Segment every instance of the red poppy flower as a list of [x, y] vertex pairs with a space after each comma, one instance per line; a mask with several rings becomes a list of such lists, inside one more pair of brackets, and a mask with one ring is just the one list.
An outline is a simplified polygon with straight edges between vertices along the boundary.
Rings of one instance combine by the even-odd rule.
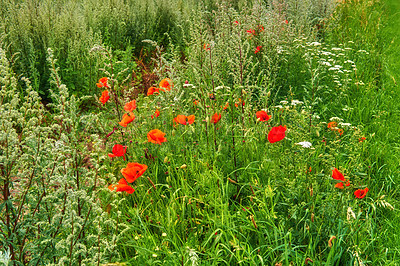
[[354, 192], [355, 197], [360, 199], [364, 198], [369, 190], [370, 189], [367, 188], [363, 189], [359, 189]]
[[103, 77], [101, 78], [100, 78], [98, 83], [96, 83], [96, 86], [100, 88], [104, 87], [109, 88], [108, 83], [107, 85], [108, 79], [107, 77]]
[[131, 111], [128, 116], [128, 114], [124, 114], [122, 118], [121, 122], [118, 123], [123, 127], [127, 127], [128, 124], [132, 122], [135, 118], [135, 116]]
[[285, 136], [286, 126], [281, 126], [281, 125], [278, 127], [273, 127], [268, 134], [268, 140], [270, 143], [274, 143], [280, 141], [285, 138]]
[[340, 183], [335, 184], [335, 188], [344, 189], [344, 184], [342, 182], [338, 182]]
[[121, 169], [121, 172], [124, 177], [125, 177], [127, 182], [130, 183], [134, 182], [137, 178], [141, 176], [147, 169], [148, 168], [147, 165], [136, 163], [128, 163], [126, 168]]
[[196, 105], [198, 105], [199, 101], [197, 100], [193, 100], [193, 104]]
[[125, 111], [130, 112], [131, 112], [136, 109], [136, 100], [132, 100], [134, 101], [131, 101], [125, 104], [124, 109]]
[[225, 111], [228, 107], [229, 109], [229, 102], [227, 102], [225, 106], [223, 108]]
[[173, 88], [173, 84], [171, 79], [167, 78], [166, 78], [162, 80], [161, 81], [159, 85], [161, 88], [167, 89], [165, 90], [169, 91]]
[[345, 185], [346, 187], [350, 186], [350, 183], [348, 179]]
[[345, 181], [344, 175], [342, 173], [341, 174], [337, 168], [333, 168], [335, 169], [332, 172], [332, 178], [336, 180]]
[[240, 99], [239, 97], [238, 102], [235, 103], [235, 107], [238, 107], [241, 102], [242, 106], [246, 105], [245, 104], [244, 101], [243, 103], [241, 97]]
[[261, 25], [258, 26], [259, 32], [260, 32], [264, 31], [264, 27]]
[[115, 144], [112, 150], [112, 153], [109, 153], [108, 155], [110, 158], [115, 157], [120, 157], [122, 156], [125, 161], [125, 155], [127, 148], [127, 147], [120, 144], [116, 144], [116, 146]]
[[204, 50], [209, 51], [210, 49], [210, 44], [204, 44], [203, 47]]
[[331, 122], [329, 122], [327, 126], [327, 127], [332, 129], [333, 131], [334, 129], [335, 128], [337, 127], [337, 122], [333, 121]]
[[289, 23], [288, 20], [285, 20], [284, 23], [287, 24]]
[[112, 191], [114, 191], [116, 188], [116, 192], [121, 192], [125, 191], [129, 194], [132, 194], [135, 190], [130, 186], [128, 184], [126, 180], [122, 178], [123, 179], [120, 179], [117, 185], [115, 184], [110, 185], [108, 188]]
[[235, 21], [234, 24], [239, 25], [239, 22], [237, 21]]
[[166, 134], [157, 129], [154, 129], [150, 131], [147, 136], [148, 138], [148, 142], [151, 142], [156, 144], [160, 144], [167, 141], [168, 140], [164, 137], [165, 135]]
[[109, 94], [108, 90], [104, 90], [106, 91], [103, 91], [101, 96], [99, 100], [100, 100], [100, 101], [103, 105], [108, 101], [110, 97], [109, 98]]
[[218, 123], [219, 122], [221, 118], [221, 114], [215, 113], [211, 118], [211, 122], [214, 124]]
[[246, 32], [254, 36], [255, 34], [256, 36], [256, 33], [254, 29], [249, 29], [251, 30], [247, 30]]
[[266, 111], [261, 110], [261, 111], [256, 112], [256, 117], [257, 117], [259, 121], [267, 121], [272, 117], [268, 115]]
[[257, 46], [255, 52], [254, 51], [255, 54], [261, 51], [262, 46]]
[[362, 142], [367, 139], [365, 137], [361, 137], [360, 139], [359, 137], [359, 142]]
[[155, 115], [151, 115], [152, 120], [154, 117], [159, 117], [160, 113], [161, 112], [157, 109], [154, 114]]
[[176, 124], [180, 124], [184, 125], [189, 124], [193, 124], [195, 119], [195, 117], [196, 116], [192, 115], [186, 117], [185, 115], [179, 115], [172, 121], [174, 121], [174, 125]]
[[154, 87], [150, 87], [147, 92], [147, 96], [149, 96], [155, 94], [159, 94], [160, 91], [166, 91], [163, 89]]

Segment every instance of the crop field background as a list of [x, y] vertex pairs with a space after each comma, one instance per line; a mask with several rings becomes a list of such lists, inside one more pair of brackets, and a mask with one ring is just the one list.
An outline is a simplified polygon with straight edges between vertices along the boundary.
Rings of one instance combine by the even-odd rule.
[[0, 265], [335, 265], [400, 265], [400, 216], [399, 212], [400, 152], [400, 62], [400, 3], [396, 0], [200, 0], [56, 0], [0, 0]]

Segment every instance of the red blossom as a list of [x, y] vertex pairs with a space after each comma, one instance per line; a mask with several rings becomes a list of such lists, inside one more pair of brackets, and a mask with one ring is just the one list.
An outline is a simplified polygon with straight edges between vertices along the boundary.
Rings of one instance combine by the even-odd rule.
[[266, 111], [261, 110], [261, 111], [256, 112], [256, 117], [257, 117], [259, 121], [267, 121], [272, 117], [268, 115]]
[[354, 192], [355, 197], [360, 199], [364, 198], [369, 190], [370, 189], [367, 188], [363, 189], [359, 189]]
[[285, 137], [286, 126], [283, 126], [281, 125], [277, 127], [273, 127], [268, 134], [268, 140], [270, 143], [274, 143], [283, 140]]
[[154, 129], [148, 132], [150, 133], [147, 134], [148, 140], [148, 142], [150, 142], [161, 145], [161, 143], [165, 142], [168, 140], [164, 137], [165, 135], [166, 134], [157, 129]]
[[136, 109], [136, 100], [132, 100], [134, 101], [131, 101], [125, 104], [124, 109], [125, 111], [130, 112], [131, 112]]
[[162, 82], [159, 83], [159, 87], [162, 88], [166, 89], [166, 91], [170, 91], [173, 87], [173, 84], [171, 79], [167, 78], [164, 79], [160, 81]]
[[122, 156], [125, 161], [125, 155], [127, 148], [127, 147], [120, 144], [116, 144], [116, 146], [115, 144], [112, 150], [112, 153], [109, 153], [108, 155], [110, 158], [115, 157], [120, 157]]
[[211, 118], [211, 122], [214, 124], [218, 123], [219, 122], [221, 118], [221, 114], [215, 113]]
[[100, 101], [103, 105], [108, 101], [110, 97], [109, 98], [109, 94], [108, 90], [104, 90], [106, 91], [103, 91], [101, 96], [99, 100], [100, 100]]
[[173, 119], [174, 125], [175, 127], [175, 124], [183, 124], [181, 125], [193, 124], [195, 119], [195, 116], [193, 115], [186, 116], [184, 115], [178, 115], [177, 117]]
[[125, 191], [129, 194], [132, 194], [135, 190], [130, 186], [128, 184], [126, 180], [122, 178], [122, 179], [119, 180], [118, 184], [113, 184], [108, 187], [111, 191], [114, 191], [116, 188], [116, 192], [121, 192]]
[[122, 175], [126, 178], [127, 182], [131, 183], [133, 182], [144, 173], [147, 169], [148, 168], [147, 165], [136, 163], [128, 163], [126, 168], [121, 169], [121, 171]]
[[155, 115], [151, 115], [152, 120], [154, 117], [159, 117], [160, 113], [161, 112], [157, 109], [154, 114]]
[[118, 123], [123, 127], [127, 127], [128, 124], [132, 122], [135, 118], [135, 116], [131, 111], [128, 116], [128, 114], [124, 114], [122, 118], [121, 122]]
[[332, 178], [336, 180], [345, 181], [344, 175], [340, 172], [339, 171], [337, 168], [333, 168], [335, 169], [332, 172]]
[[104, 87], [109, 88], [108, 83], [107, 85], [108, 79], [107, 77], [103, 77], [101, 78], [100, 78], [98, 83], [96, 83], [96, 85], [99, 89], [100, 88]]

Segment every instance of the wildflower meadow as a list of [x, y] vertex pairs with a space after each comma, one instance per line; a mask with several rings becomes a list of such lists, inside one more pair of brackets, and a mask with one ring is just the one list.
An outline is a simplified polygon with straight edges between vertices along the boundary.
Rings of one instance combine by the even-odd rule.
[[0, 0], [0, 224], [0, 265], [376, 265], [400, 265], [399, 163], [400, 153], [400, 95], [397, 83], [400, 75], [399, 3], [395, 0], [234, 0], [154, 0], [100, 1]]

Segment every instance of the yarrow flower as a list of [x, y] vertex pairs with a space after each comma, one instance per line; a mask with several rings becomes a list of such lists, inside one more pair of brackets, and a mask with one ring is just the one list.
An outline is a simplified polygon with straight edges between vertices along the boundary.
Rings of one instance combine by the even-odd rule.
[[118, 184], [113, 184], [108, 187], [111, 191], [115, 191], [116, 188], [116, 192], [122, 192], [124, 191], [128, 193], [128, 194], [132, 194], [135, 190], [130, 186], [128, 185], [127, 181], [123, 178], [119, 180]]
[[272, 116], [268, 115], [266, 111], [262, 110], [257, 112], [256, 113], [256, 117], [257, 117], [259, 121], [268, 121], [271, 117]]
[[100, 100], [100, 101], [103, 105], [108, 101], [110, 97], [109, 98], [109, 94], [108, 90], [104, 90], [106, 91], [103, 91], [101, 96], [99, 100]]
[[99, 79], [98, 83], [96, 83], [96, 85], [99, 89], [100, 88], [104, 87], [109, 88], [108, 83], [107, 84], [108, 80], [108, 78], [107, 77], [103, 77]]
[[110, 158], [115, 157], [120, 157], [122, 156], [125, 161], [125, 155], [127, 148], [127, 146], [124, 146], [120, 144], [116, 144], [116, 146], [115, 144], [112, 150], [112, 153], [109, 153], [108, 155]]
[[160, 144], [167, 141], [168, 140], [164, 137], [165, 135], [166, 134], [157, 129], [154, 129], [150, 131], [149, 132], [147, 135], [148, 139], [148, 143], [149, 142], [157, 144]]
[[121, 169], [121, 174], [125, 177], [127, 182], [131, 183], [133, 182], [144, 173], [147, 169], [148, 168], [147, 165], [136, 163], [128, 163], [126, 168]]
[[277, 127], [273, 127], [268, 134], [268, 140], [270, 143], [274, 143], [283, 140], [285, 137], [286, 126], [283, 126], [281, 125]]

